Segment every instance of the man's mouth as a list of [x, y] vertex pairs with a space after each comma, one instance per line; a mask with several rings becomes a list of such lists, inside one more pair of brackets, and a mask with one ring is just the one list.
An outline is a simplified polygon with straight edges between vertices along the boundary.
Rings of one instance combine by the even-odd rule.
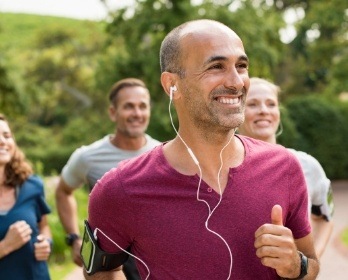
[[220, 103], [227, 104], [238, 104], [240, 101], [240, 97], [218, 97], [214, 99]]

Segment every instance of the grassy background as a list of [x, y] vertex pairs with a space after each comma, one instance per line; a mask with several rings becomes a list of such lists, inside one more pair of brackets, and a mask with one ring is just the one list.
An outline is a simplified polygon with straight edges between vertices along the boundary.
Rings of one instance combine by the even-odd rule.
[[[70, 248], [65, 243], [65, 233], [59, 219], [56, 207], [55, 199], [54, 195], [56, 186], [58, 181], [58, 177], [49, 177], [44, 179], [45, 181], [45, 191], [47, 201], [51, 208], [52, 212], [48, 217], [49, 223], [51, 230], [54, 243], [53, 247], [53, 251], [49, 261], [49, 268], [52, 280], [61, 280], [76, 267], [71, 258], [71, 252]], [[74, 192], [75, 197], [78, 202], [78, 212], [80, 232], [81, 234], [83, 231], [83, 222], [87, 217], [88, 194], [85, 188], [80, 188]]]
[[344, 244], [348, 247], [348, 228], [344, 230], [342, 234], [342, 239]]
[[0, 13], [0, 50], [6, 50], [6, 52], [13, 52], [18, 53], [19, 50], [28, 50], [28, 45], [31, 46], [36, 37], [35, 35], [44, 30], [54, 30], [55, 27], [70, 30], [83, 41], [92, 37], [94, 31], [104, 32], [105, 23], [92, 21], [84, 20], [72, 19], [61, 17], [47, 16], [11, 13]]

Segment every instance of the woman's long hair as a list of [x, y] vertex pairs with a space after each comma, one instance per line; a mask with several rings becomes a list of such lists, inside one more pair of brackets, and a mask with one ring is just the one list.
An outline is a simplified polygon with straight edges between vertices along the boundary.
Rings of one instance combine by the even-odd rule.
[[[33, 174], [33, 170], [30, 163], [27, 160], [24, 154], [15, 142], [15, 150], [14, 154], [9, 163], [6, 164], [5, 169], [5, 181], [4, 183], [9, 186], [15, 187], [16, 186], [21, 186], [26, 179], [31, 175]], [[4, 115], [0, 113], [0, 120], [4, 121], [10, 126], [8, 121]]]

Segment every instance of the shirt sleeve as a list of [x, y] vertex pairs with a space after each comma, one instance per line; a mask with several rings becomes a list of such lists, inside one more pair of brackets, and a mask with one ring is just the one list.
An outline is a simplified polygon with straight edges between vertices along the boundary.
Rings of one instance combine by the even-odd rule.
[[290, 195], [290, 211], [288, 219], [288, 225], [284, 225], [291, 229], [293, 234], [294, 238], [297, 239], [307, 236], [311, 231], [311, 226], [309, 221], [308, 208], [308, 191], [306, 183], [302, 169], [300, 164], [296, 158], [293, 155], [293, 160], [290, 161], [289, 169]]
[[117, 253], [129, 247], [132, 242], [129, 226], [129, 221], [134, 219], [131, 203], [125, 194], [120, 179], [118, 168], [113, 168], [103, 176], [101, 180], [99, 180], [90, 193], [88, 209], [88, 221], [91, 227], [97, 234], [98, 244], [102, 250], [111, 253]]
[[85, 148], [81, 147], [76, 150], [73, 153], [70, 157], [67, 163], [63, 168], [61, 175], [65, 182], [72, 188], [77, 188], [81, 185], [86, 182], [86, 175], [88, 171], [87, 161], [83, 159], [83, 155]]
[[37, 194], [37, 218], [39, 223], [41, 221], [41, 217], [44, 215], [51, 213], [51, 210], [45, 198], [44, 187], [43, 182], [38, 176], [34, 176], [36, 177], [35, 183], [37, 187], [39, 190]]

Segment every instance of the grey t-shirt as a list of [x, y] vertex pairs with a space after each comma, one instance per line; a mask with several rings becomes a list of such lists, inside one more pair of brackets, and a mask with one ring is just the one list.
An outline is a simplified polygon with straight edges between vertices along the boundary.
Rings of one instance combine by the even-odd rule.
[[87, 146], [83, 146], [75, 150], [64, 167], [61, 175], [65, 182], [72, 188], [77, 188], [83, 184], [86, 183], [91, 190], [97, 181], [99, 179], [108, 171], [112, 168], [116, 167], [123, 160], [135, 157], [151, 149], [160, 144], [160, 142], [152, 138], [146, 134], [145, 136], [147, 141], [145, 146], [140, 149], [135, 151], [123, 150], [116, 147], [110, 142], [110, 135], [107, 135], [103, 138]]

